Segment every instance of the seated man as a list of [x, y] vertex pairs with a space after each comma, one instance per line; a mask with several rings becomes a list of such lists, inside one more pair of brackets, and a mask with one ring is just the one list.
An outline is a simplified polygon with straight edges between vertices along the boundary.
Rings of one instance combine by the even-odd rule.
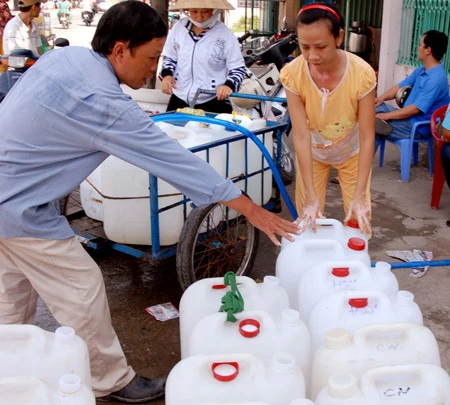
[[[441, 159], [444, 170], [446, 180], [449, 187], [450, 187], [450, 114], [448, 110], [442, 125], [442, 129], [443, 145], [441, 151]], [[450, 220], [446, 221], [447, 226], [450, 226]]]
[[37, 55], [41, 55], [40, 47], [42, 43], [39, 33], [39, 27], [37, 22], [33, 20], [39, 16], [41, 8], [41, 2], [45, 2], [48, 0], [19, 0], [19, 13], [6, 24], [3, 35], [3, 53], [6, 55], [15, 49], [28, 49]]
[[[446, 73], [441, 61], [447, 49], [448, 41], [447, 35], [438, 31], [432, 30], [427, 32], [422, 36], [418, 50], [418, 57], [423, 65], [415, 70], [405, 79], [375, 99], [376, 117], [387, 122], [392, 126], [392, 130], [386, 139], [392, 140], [405, 138], [409, 138], [413, 124], [420, 121], [430, 120], [432, 113], [438, 108], [449, 103], [449, 87]], [[394, 99], [399, 89], [405, 86], [411, 86], [412, 89], [402, 108], [396, 108], [384, 102]], [[419, 127], [415, 137], [429, 136], [429, 127]], [[378, 136], [383, 133], [376, 130]]]

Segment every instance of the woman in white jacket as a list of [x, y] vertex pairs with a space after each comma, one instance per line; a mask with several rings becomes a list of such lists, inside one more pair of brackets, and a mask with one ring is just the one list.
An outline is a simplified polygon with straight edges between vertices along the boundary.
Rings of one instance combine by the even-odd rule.
[[231, 113], [232, 108], [228, 98], [233, 91], [238, 91], [245, 75], [245, 64], [237, 39], [228, 27], [219, 20], [221, 10], [230, 10], [234, 7], [225, 0], [211, 0], [207, 2], [199, 0], [178, 0], [175, 6], [170, 7], [170, 10], [179, 10], [185, 17], [176, 23], [169, 34], [164, 48], [162, 68], [160, 75], [162, 79], [162, 92], [171, 95], [167, 111], [171, 111], [188, 106], [194, 98], [198, 88], [216, 91], [216, 95], [204, 94], [199, 94], [195, 102], [195, 107], [206, 111], [220, 113]]

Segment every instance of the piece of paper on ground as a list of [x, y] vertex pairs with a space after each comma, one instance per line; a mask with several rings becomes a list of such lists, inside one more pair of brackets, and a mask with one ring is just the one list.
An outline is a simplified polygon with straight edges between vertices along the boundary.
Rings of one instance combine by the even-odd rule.
[[[386, 251], [385, 253], [390, 257], [396, 258], [401, 260], [405, 262], [416, 262], [431, 261], [433, 257], [433, 253], [430, 251], [424, 251], [416, 249], [412, 250], [404, 250]], [[424, 266], [426, 267], [413, 268], [410, 274], [411, 277], [421, 277], [425, 275], [429, 268], [429, 266]]]

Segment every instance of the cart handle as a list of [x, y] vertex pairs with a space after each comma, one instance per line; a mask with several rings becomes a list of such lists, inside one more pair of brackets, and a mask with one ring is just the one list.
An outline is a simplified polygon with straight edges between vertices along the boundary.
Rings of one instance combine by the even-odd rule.
[[284, 185], [279, 172], [272, 158], [264, 145], [259, 138], [250, 131], [242, 126], [232, 122], [204, 116], [198, 116], [189, 114], [179, 113], [162, 113], [151, 117], [154, 122], [158, 122], [162, 121], [165, 122], [185, 120], [186, 121], [196, 121], [211, 124], [221, 125], [228, 129], [235, 131], [238, 131], [245, 135], [252, 140], [261, 151], [269, 166], [282, 196], [291, 215], [295, 221], [298, 217], [297, 212], [290, 198]]
[[[269, 101], [273, 102], [286, 103], [288, 99], [281, 97], [271, 97], [263, 95], [244, 93], [232, 92], [229, 97], [241, 98], [248, 99], [252, 99], [262, 101]], [[199, 93], [200, 94], [205, 94], [216, 95], [216, 91], [214, 90], [209, 90], [198, 88], [194, 96], [193, 100], [197, 101]]]

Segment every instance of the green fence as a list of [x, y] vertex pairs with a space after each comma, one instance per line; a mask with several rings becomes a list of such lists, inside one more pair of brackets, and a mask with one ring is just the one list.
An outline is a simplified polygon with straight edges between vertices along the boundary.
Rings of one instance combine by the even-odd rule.
[[[450, 26], [450, 0], [403, 0], [400, 45], [398, 57], [398, 63], [415, 67], [421, 66], [418, 56], [418, 48], [422, 34], [429, 30], [437, 30], [448, 34]], [[446, 69], [447, 75], [450, 75], [450, 51], [448, 51], [442, 61]]]

